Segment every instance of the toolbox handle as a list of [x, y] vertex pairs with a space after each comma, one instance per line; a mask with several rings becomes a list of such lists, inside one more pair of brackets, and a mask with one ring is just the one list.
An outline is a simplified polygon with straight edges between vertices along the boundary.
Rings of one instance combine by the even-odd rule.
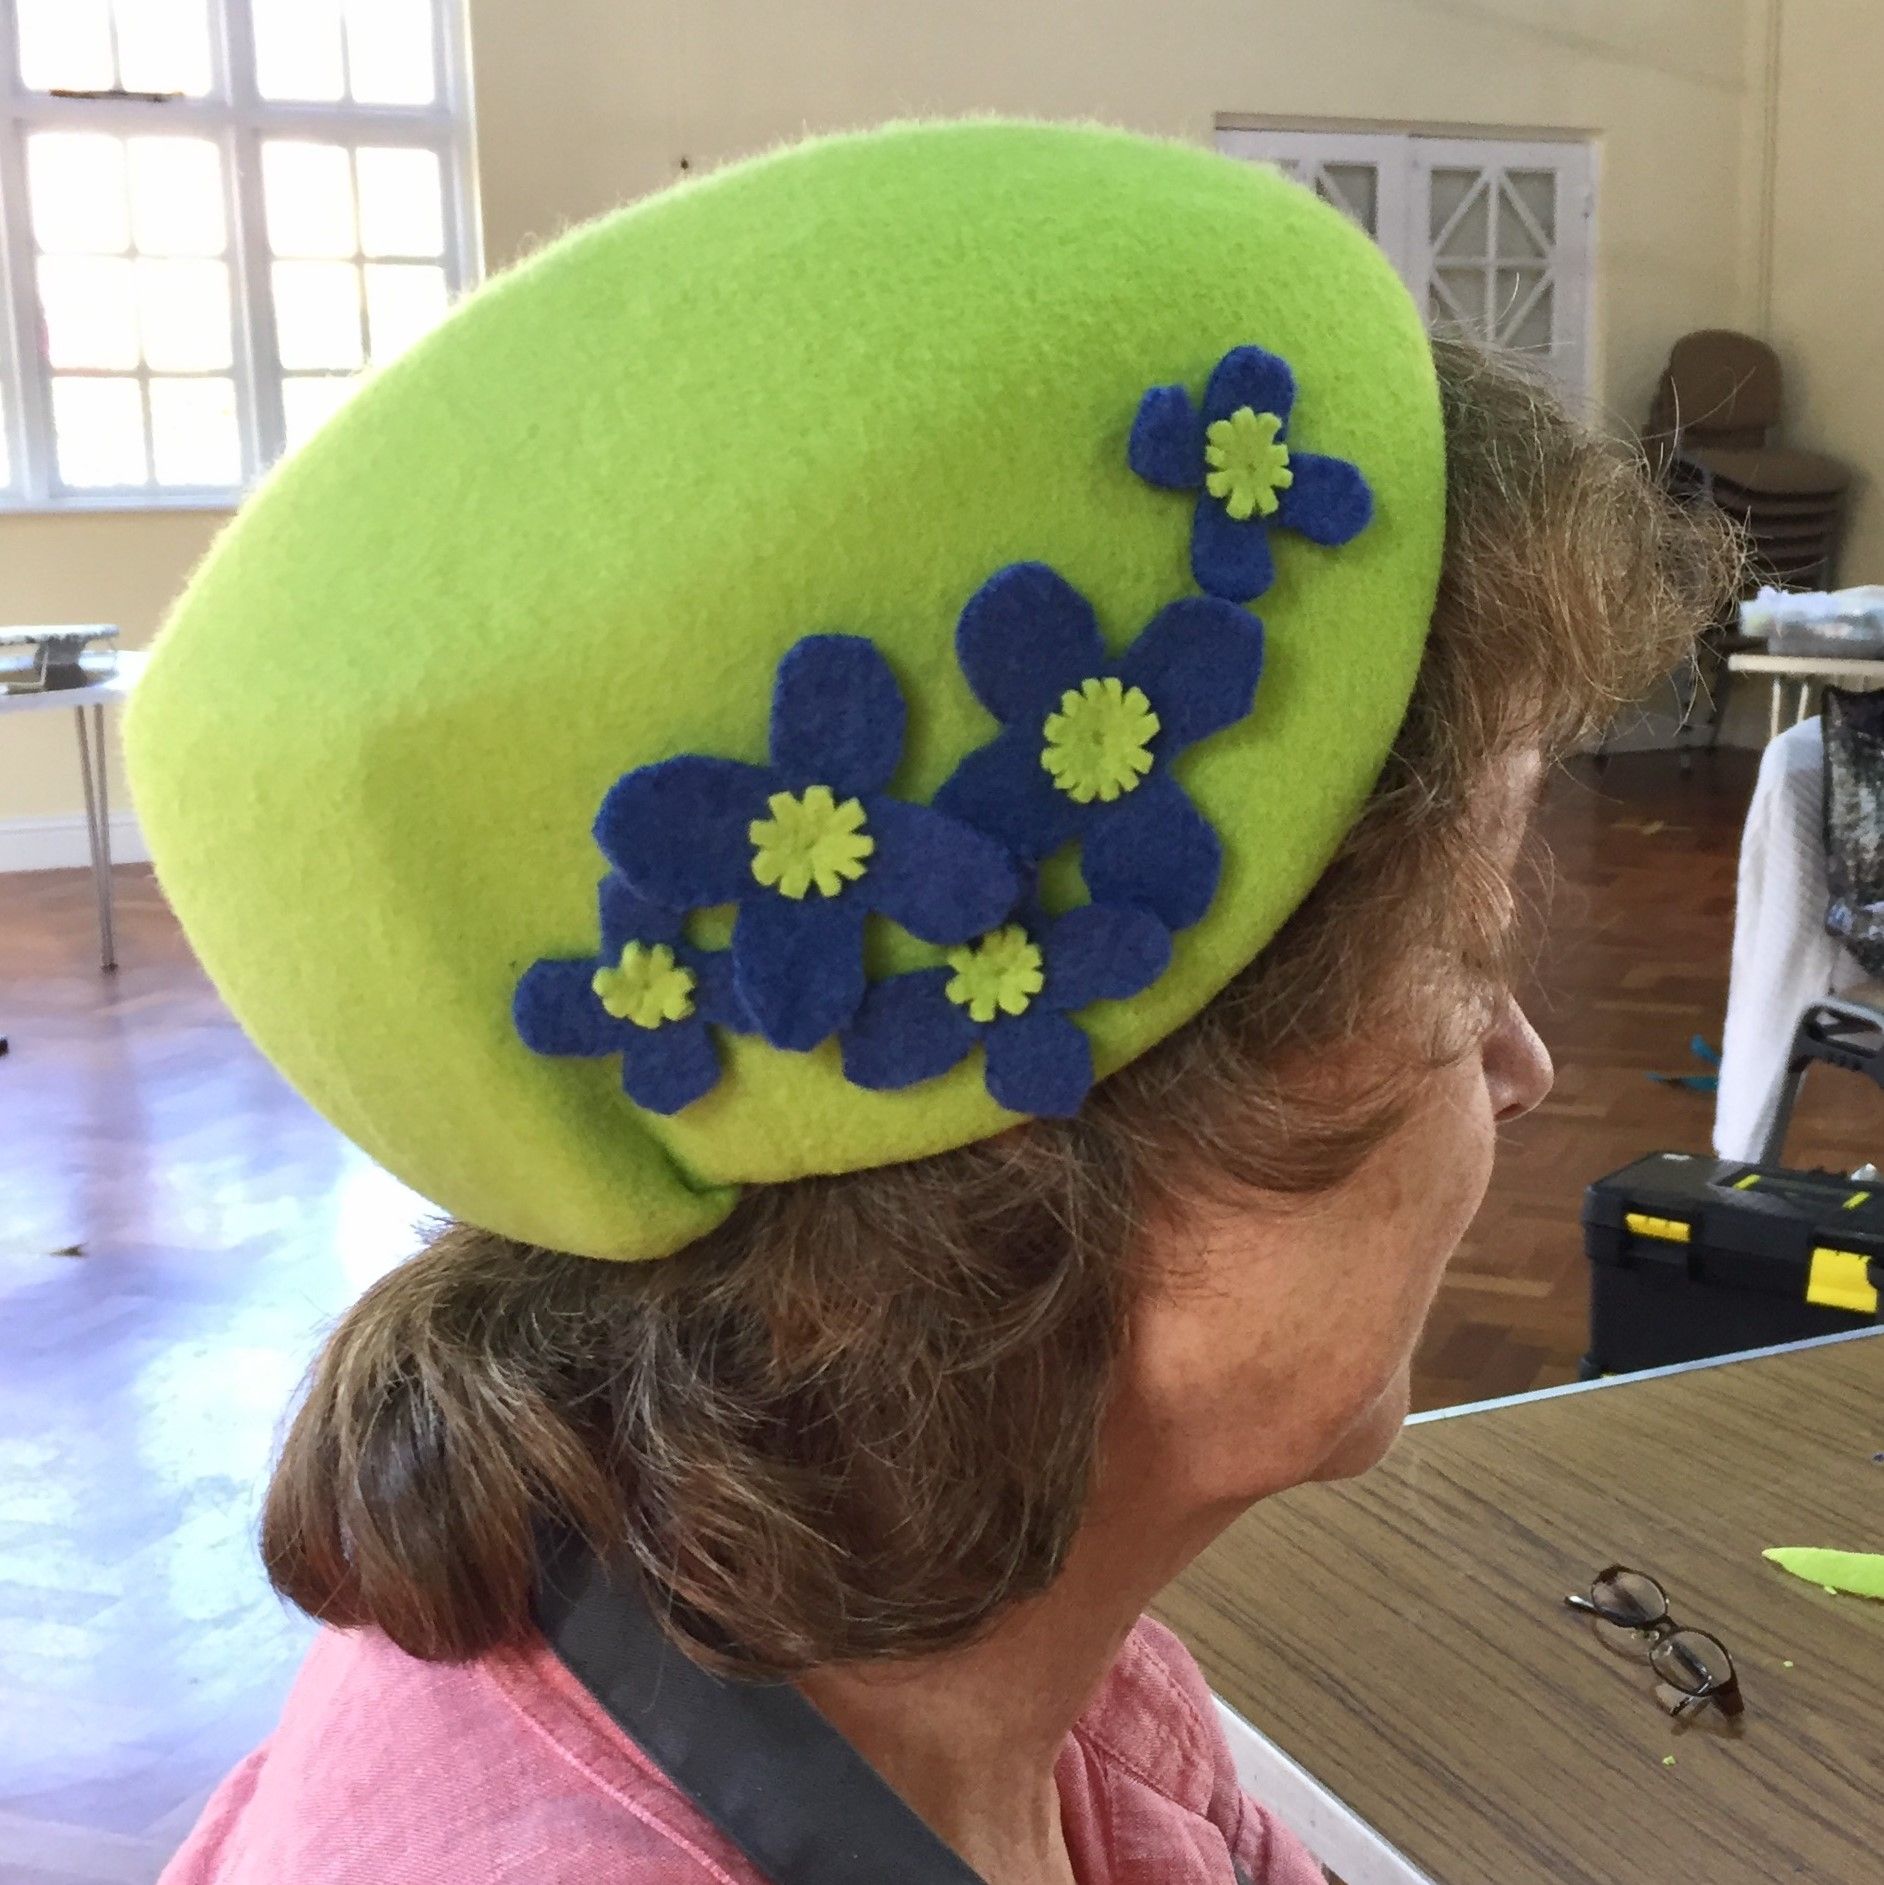
[[1771, 1125], [1758, 1160], [1762, 1164], [1781, 1164], [1784, 1145], [1804, 1073], [1813, 1062], [1822, 1062], [1863, 1075], [1884, 1089], [1884, 1012], [1860, 1002], [1828, 997], [1809, 1004], [1800, 1015]]

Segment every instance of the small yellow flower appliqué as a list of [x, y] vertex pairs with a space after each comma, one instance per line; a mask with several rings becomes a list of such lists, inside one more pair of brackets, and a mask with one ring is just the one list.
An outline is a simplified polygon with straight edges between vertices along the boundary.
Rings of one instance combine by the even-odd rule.
[[1045, 744], [1040, 761], [1058, 788], [1078, 803], [1111, 802], [1134, 789], [1154, 764], [1150, 746], [1161, 725], [1144, 692], [1135, 686], [1127, 689], [1117, 677], [1089, 678], [1063, 695], [1059, 711], [1047, 717], [1043, 729]]
[[694, 1012], [693, 992], [696, 984], [694, 973], [676, 961], [672, 949], [665, 944], [645, 945], [632, 941], [623, 948], [618, 965], [597, 970], [590, 985], [608, 1015], [648, 1030], [689, 1018]]
[[752, 821], [748, 833], [754, 852], [751, 868], [755, 880], [792, 900], [803, 900], [814, 885], [820, 895], [830, 897], [866, 874], [865, 860], [875, 851], [875, 840], [866, 832], [864, 808], [855, 797], [839, 803], [828, 786], [811, 785], [801, 794], [780, 791], [767, 798], [771, 818]]
[[1283, 424], [1278, 415], [1243, 406], [1209, 426], [1206, 433], [1207, 490], [1224, 502], [1230, 518], [1245, 522], [1254, 515], [1271, 516], [1280, 508], [1277, 492], [1294, 484], [1288, 447], [1277, 437]]
[[967, 1009], [973, 1022], [990, 1023], [998, 1013], [1016, 1017], [1024, 1013], [1044, 986], [1043, 955], [1020, 925], [1008, 925], [987, 935], [974, 944], [952, 949], [946, 955], [947, 966], [955, 972], [943, 990], [948, 1000]]

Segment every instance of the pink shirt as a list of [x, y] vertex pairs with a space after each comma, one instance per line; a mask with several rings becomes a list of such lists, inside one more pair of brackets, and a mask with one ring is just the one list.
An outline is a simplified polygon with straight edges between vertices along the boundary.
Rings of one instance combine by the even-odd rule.
[[[223, 1782], [159, 1885], [767, 1885], [765, 1881], [620, 1730], [544, 1645], [456, 1666], [412, 1660], [376, 1633], [326, 1633], [314, 1644], [274, 1735]], [[1158, 1623], [1142, 1621], [1066, 1745], [1057, 1769], [1065, 1830], [1081, 1885], [1232, 1885], [1238, 1866], [1252, 1885], [1323, 1885], [1322, 1873], [1298, 1843], [1240, 1791], [1201, 1673], [1175, 1638]]]

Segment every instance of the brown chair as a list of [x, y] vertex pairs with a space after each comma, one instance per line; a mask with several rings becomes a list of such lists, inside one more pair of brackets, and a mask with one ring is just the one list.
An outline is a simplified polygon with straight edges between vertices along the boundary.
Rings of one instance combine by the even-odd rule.
[[[1688, 334], [1675, 343], [1657, 389], [1643, 443], [1663, 483], [1683, 501], [1713, 505], [1734, 521], [1744, 535], [1748, 556], [1743, 594], [1752, 595], [1761, 585], [1797, 590], [1831, 589], [1850, 473], [1844, 465], [1824, 455], [1773, 443], [1770, 437], [1781, 416], [1782, 372], [1776, 353], [1761, 340], [1729, 330], [1704, 330]], [[1676, 680], [1688, 720], [1703, 693], [1709, 698], [1708, 745], [1715, 746], [1731, 680], [1726, 656], [1750, 644], [1730, 615], [1710, 626], [1698, 649], [1684, 688]]]
[[1686, 335], [1673, 347], [1652, 406], [1645, 444], [1666, 482], [1680, 495], [1717, 505], [1745, 529], [1752, 558], [1748, 594], [1761, 583], [1802, 590], [1832, 588], [1838, 533], [1851, 474], [1844, 465], [1824, 455], [1774, 443], [1770, 437], [1781, 416], [1781, 367], [1773, 350], [1753, 337], [1725, 330], [1706, 330]]

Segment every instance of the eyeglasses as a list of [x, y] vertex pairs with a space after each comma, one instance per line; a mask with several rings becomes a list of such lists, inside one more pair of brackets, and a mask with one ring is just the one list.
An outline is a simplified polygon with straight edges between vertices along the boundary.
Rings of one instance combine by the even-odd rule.
[[1563, 1599], [1567, 1606], [1625, 1632], [1646, 1651], [1652, 1671], [1681, 1698], [1671, 1711], [1677, 1717], [1712, 1700], [1729, 1718], [1742, 1714], [1744, 1702], [1730, 1655], [1714, 1636], [1677, 1625], [1670, 1617], [1668, 1595], [1652, 1577], [1617, 1564], [1597, 1575], [1587, 1596], [1574, 1594]]

